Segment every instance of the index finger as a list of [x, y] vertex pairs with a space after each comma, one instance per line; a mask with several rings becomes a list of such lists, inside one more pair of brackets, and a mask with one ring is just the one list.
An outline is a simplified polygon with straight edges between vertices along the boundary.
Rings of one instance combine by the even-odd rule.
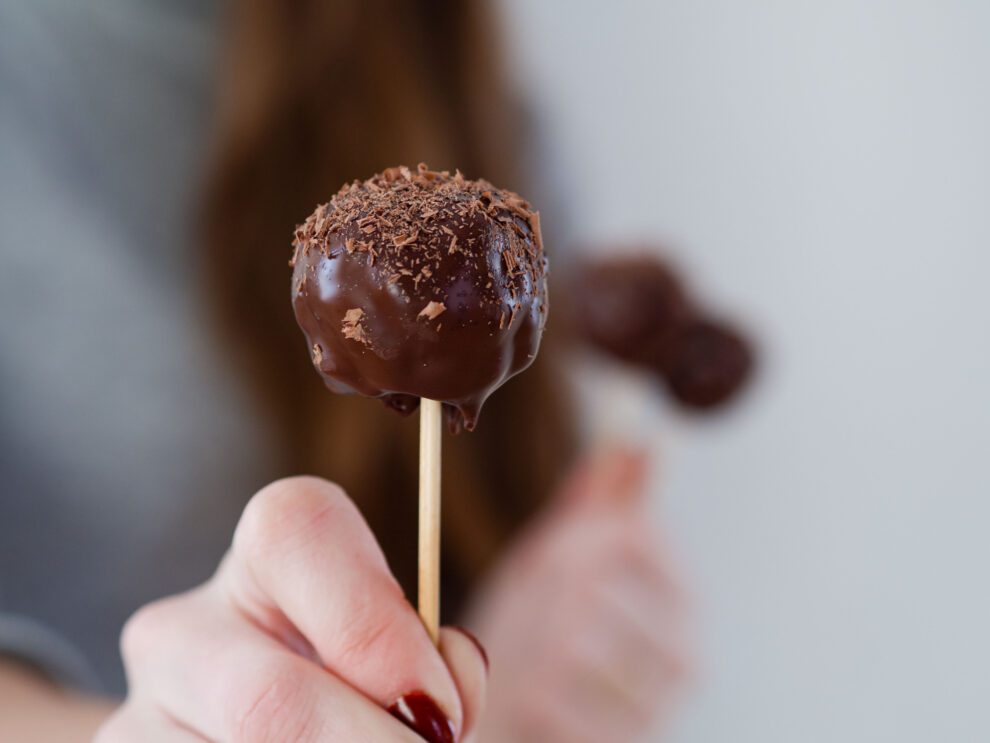
[[453, 678], [418, 617], [389, 570], [381, 550], [360, 513], [339, 487], [317, 478], [294, 478], [276, 482], [259, 492], [248, 505], [235, 534], [232, 551], [217, 577], [233, 602], [255, 622], [291, 646], [302, 644], [329, 670], [378, 703], [400, 715], [412, 709], [404, 700], [415, 699], [417, 720], [404, 720], [413, 728], [425, 726], [450, 736], [430, 739], [455, 741], [462, 730], [463, 708]]

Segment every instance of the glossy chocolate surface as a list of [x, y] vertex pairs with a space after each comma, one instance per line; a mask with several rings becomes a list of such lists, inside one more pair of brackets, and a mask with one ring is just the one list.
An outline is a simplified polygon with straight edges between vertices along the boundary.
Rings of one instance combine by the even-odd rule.
[[473, 429], [485, 399], [510, 377], [526, 368], [536, 356], [547, 315], [546, 269], [537, 215], [521, 197], [486, 183], [419, 167], [417, 171], [396, 167], [365, 181], [346, 186], [296, 230], [292, 297], [296, 318], [306, 337], [314, 365], [332, 391], [377, 397], [401, 413], [412, 412], [423, 397], [442, 401], [451, 427]]

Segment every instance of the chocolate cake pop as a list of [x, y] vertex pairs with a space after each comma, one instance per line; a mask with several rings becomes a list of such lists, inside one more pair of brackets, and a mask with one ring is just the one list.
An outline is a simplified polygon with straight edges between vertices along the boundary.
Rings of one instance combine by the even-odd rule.
[[535, 358], [547, 317], [546, 261], [543, 252], [538, 215], [522, 197], [481, 180], [466, 180], [460, 173], [434, 172], [421, 164], [415, 172], [401, 166], [343, 187], [328, 203], [321, 206], [295, 231], [292, 288], [295, 316], [309, 343], [312, 362], [331, 391], [377, 397], [402, 414], [412, 412], [423, 398], [442, 401], [448, 422], [454, 430], [474, 428], [485, 399], [507, 379], [526, 368]]
[[752, 372], [753, 354], [746, 339], [727, 323], [715, 320], [699, 307], [672, 267], [652, 256], [633, 255], [588, 263], [580, 267], [572, 284], [572, 291], [578, 297], [593, 297], [572, 314], [571, 322], [589, 344], [623, 361], [647, 370], [661, 378], [677, 401], [690, 409], [712, 409], [728, 401], [745, 385]]
[[680, 281], [672, 269], [653, 258], [640, 255], [593, 263], [579, 273], [575, 285], [575, 296], [591, 300], [583, 303], [580, 317], [576, 319], [579, 328], [590, 342], [617, 357], [634, 364], [658, 368], [682, 326], [691, 313], [688, 298]]

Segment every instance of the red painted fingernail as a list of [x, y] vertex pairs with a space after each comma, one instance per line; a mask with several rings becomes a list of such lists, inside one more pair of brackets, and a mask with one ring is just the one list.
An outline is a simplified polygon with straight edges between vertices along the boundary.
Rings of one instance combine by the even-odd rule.
[[387, 709], [391, 714], [430, 743], [454, 743], [454, 726], [430, 696], [419, 690], [411, 693], [404, 695]]
[[454, 626], [451, 628], [464, 635], [473, 642], [483, 659], [487, 671], [490, 670], [490, 664], [488, 655], [486, 650], [478, 638], [466, 628], [459, 626]]

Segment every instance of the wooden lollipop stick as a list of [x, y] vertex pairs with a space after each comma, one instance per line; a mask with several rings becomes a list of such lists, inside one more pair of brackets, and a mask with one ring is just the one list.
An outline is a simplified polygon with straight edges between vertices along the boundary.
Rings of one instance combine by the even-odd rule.
[[441, 484], [441, 402], [423, 398], [420, 407], [420, 452], [418, 608], [421, 619], [434, 643], [438, 643], [440, 600], [439, 572], [440, 568]]

